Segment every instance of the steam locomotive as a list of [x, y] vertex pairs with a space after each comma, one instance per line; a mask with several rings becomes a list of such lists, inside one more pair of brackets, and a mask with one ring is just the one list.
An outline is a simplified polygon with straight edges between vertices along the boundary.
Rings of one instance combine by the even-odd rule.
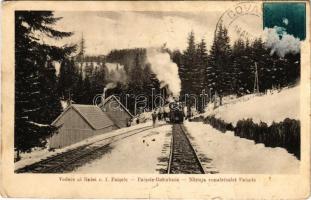
[[184, 119], [184, 114], [182, 106], [179, 105], [175, 102], [173, 102], [169, 104], [170, 111], [169, 116], [170, 123], [183, 123]]

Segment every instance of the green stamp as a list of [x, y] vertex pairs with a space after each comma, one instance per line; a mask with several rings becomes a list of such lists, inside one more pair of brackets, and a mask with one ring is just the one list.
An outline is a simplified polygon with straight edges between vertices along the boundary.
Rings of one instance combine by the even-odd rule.
[[273, 3], [263, 3], [263, 28], [277, 28], [278, 32], [280, 36], [284, 33], [291, 35], [303, 41], [306, 37], [306, 7], [305, 3], [280, 3], [277, 2]]

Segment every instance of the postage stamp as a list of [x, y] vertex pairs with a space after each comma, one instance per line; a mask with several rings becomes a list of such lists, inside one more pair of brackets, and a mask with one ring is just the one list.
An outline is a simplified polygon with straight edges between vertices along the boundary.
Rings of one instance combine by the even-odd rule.
[[294, 36], [295, 37], [299, 38], [300, 40], [304, 40], [306, 36], [306, 4], [302, 2], [300, 3], [284, 3], [278, 2], [280, 3], [264, 3], [263, 6], [263, 26], [264, 28], [268, 28], [279, 27], [279, 30], [285, 32]]

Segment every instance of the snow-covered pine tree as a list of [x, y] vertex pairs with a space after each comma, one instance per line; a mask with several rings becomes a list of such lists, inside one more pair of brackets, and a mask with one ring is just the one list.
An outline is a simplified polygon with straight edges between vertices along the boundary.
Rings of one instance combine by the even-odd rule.
[[[183, 56], [181, 52], [179, 51], [181, 50], [174, 50], [171, 55], [171, 59], [175, 64], [176, 62], [176, 64], [178, 68], [178, 73], [181, 80], [182, 82], [183, 80], [183, 78], [182, 77], [184, 73], [184, 69], [183, 60], [182, 61], [183, 57]], [[182, 92], [183, 92], [182, 90], [180, 96], [181, 98], [183, 97], [183, 93]]]
[[256, 38], [251, 45], [251, 49], [250, 53], [252, 64], [251, 62], [252, 78], [253, 78], [252, 82], [252, 88], [254, 87], [255, 71], [255, 62], [257, 66], [257, 71], [259, 79], [258, 84], [259, 82], [259, 89], [262, 93], [265, 89], [265, 84], [269, 82], [267, 78], [266, 80], [267, 74], [267, 63], [269, 58], [266, 56], [268, 55], [263, 42], [261, 38]]
[[43, 66], [45, 67], [40, 68], [39, 75], [39, 84], [38, 84], [40, 88], [40, 102], [38, 102], [38, 105], [40, 105], [40, 109], [34, 117], [36, 117], [35, 121], [41, 124], [49, 124], [55, 120], [59, 114], [63, 111], [62, 108], [60, 101], [60, 98], [57, 92], [57, 80], [56, 71], [52, 61], [47, 59], [47, 60]]
[[200, 43], [197, 46], [197, 50], [196, 48], [197, 54], [197, 59], [196, 65], [197, 63], [198, 71], [197, 78], [198, 78], [197, 82], [198, 82], [197, 86], [198, 92], [202, 92], [202, 90], [206, 88], [206, 76], [207, 72], [206, 71], [207, 69], [208, 57], [205, 40], [203, 38]]
[[73, 59], [64, 59], [61, 64], [60, 67], [60, 71], [58, 77], [58, 92], [62, 99], [67, 100], [70, 98], [69, 95], [70, 93], [72, 96], [73, 90], [73, 89], [78, 80], [78, 69], [75, 65]]
[[105, 69], [104, 68], [102, 65], [98, 65], [93, 71], [93, 75], [91, 81], [93, 97], [94, 96], [97, 94], [101, 94], [103, 91], [104, 86], [106, 83]]
[[197, 46], [197, 50], [196, 48], [197, 53], [196, 64], [197, 72], [195, 75], [196, 78], [195, 79], [193, 83], [196, 93], [197, 94], [199, 98], [198, 109], [201, 112], [203, 112], [204, 106], [202, 101], [207, 99], [204, 97], [202, 95], [204, 88], [205, 90], [205, 94], [209, 93], [208, 92], [207, 81], [207, 71], [208, 57], [205, 40], [203, 38], [200, 43]]
[[213, 43], [211, 47], [210, 51], [208, 55], [207, 75], [207, 85], [209, 89], [210, 87], [210, 92], [213, 94], [218, 90], [217, 85], [218, 74], [219, 74], [216, 60], [217, 58], [218, 50], [217, 41], [218, 37], [214, 38]]
[[93, 62], [86, 62], [86, 65], [84, 70], [85, 74], [85, 78], [86, 77], [92, 78], [91, 77], [93, 73], [93, 69], [94, 67]]
[[146, 64], [143, 70], [143, 74], [144, 74], [142, 78], [143, 78], [144, 88], [143, 86], [144, 94], [144, 95], [148, 96], [148, 105], [151, 110], [152, 100], [152, 90], [154, 91], [153, 95], [156, 95], [160, 93], [160, 84], [157, 78], [156, 79], [156, 74], [152, 72], [150, 64], [148, 64], [150, 63]]
[[72, 99], [75, 103], [80, 104], [84, 103], [84, 83], [83, 76], [82, 67], [78, 69], [78, 73], [77, 76], [78, 74], [77, 82], [74, 86], [73, 88]]
[[243, 58], [245, 50], [245, 46], [244, 42], [240, 37], [239, 39], [235, 41], [232, 50], [232, 55], [233, 77], [233, 87], [237, 95], [242, 95], [244, 92], [244, 88], [243, 81], [242, 76], [243, 78], [243, 66], [242, 68], [244, 61], [243, 63], [244, 58]]
[[172, 50], [171, 57], [172, 61], [177, 64], [179, 71], [180, 69], [181, 64], [182, 66], [182, 53], [178, 50], [174, 50], [173, 52]]
[[294, 54], [288, 53], [290, 54], [286, 54], [284, 58], [285, 58], [285, 67], [284, 71], [286, 72], [287, 83], [290, 84], [295, 84], [299, 81], [300, 77], [300, 53]]
[[228, 34], [226, 27], [223, 27], [221, 23], [220, 23], [213, 42], [208, 58], [208, 76], [209, 82], [208, 84], [211, 89], [212, 87], [212, 92], [216, 92], [220, 97], [220, 104], [222, 104], [222, 97], [233, 92], [232, 83], [232, 64], [231, 57], [232, 51], [229, 42], [230, 42]]
[[253, 92], [254, 82], [254, 69], [253, 71], [254, 66], [254, 62], [252, 58], [252, 48], [249, 39], [246, 39], [245, 43], [245, 47], [242, 58], [242, 63], [241, 61], [242, 67], [242, 74], [241, 79], [243, 84], [243, 88], [244, 94], [247, 94]]
[[83, 81], [83, 87], [82, 87], [83, 89], [80, 88], [80, 92], [83, 96], [82, 101], [81, 103], [86, 104], [92, 104], [94, 96], [93, 95], [92, 91], [90, 78], [87, 76], [85, 76], [85, 79]]
[[252, 49], [249, 41], [247, 38], [245, 41], [240, 38], [235, 41], [235, 42], [232, 49], [232, 67], [233, 71], [232, 76], [233, 80], [234, 92], [238, 95], [242, 95], [253, 92], [254, 80], [254, 73], [253, 69], [254, 61], [251, 59], [253, 58], [252, 53]]
[[188, 40], [188, 45], [186, 50], [184, 51], [183, 56], [183, 66], [182, 64], [179, 70], [180, 71], [181, 85], [182, 95], [194, 93], [194, 89], [192, 83], [193, 83], [195, 78], [194, 75], [196, 70], [194, 70], [196, 63], [196, 49], [194, 32], [193, 31], [189, 33]]
[[130, 97], [134, 98], [130, 101], [128, 101], [128, 107], [131, 112], [136, 114], [135, 111], [135, 102], [137, 101], [133, 100], [140, 95], [144, 93], [144, 83], [143, 79], [144, 75], [143, 68], [141, 60], [141, 56], [142, 52], [137, 50], [135, 54], [133, 66], [130, 68], [129, 75], [128, 85], [126, 93], [131, 95]]
[[220, 77], [221, 82], [219, 82], [220, 88], [219, 93], [220, 97], [221, 97], [228, 94], [232, 94], [233, 92], [233, 80], [234, 76], [232, 76], [233, 72], [232, 61], [232, 51], [230, 45], [230, 40], [228, 35], [228, 31], [226, 27], [223, 27], [219, 33], [220, 38], [219, 43], [220, 49], [219, 60], [220, 65], [219, 65], [221, 70]]
[[77, 56], [78, 61], [85, 61], [84, 57], [85, 55], [85, 40], [82, 32], [80, 43], [79, 46], [79, 52]]
[[142, 78], [144, 74], [143, 73], [143, 68], [141, 60], [141, 52], [136, 54], [134, 62], [134, 65], [130, 72], [130, 78], [131, 86], [130, 86], [133, 92], [133, 94], [141, 94], [143, 91], [144, 83], [143, 85], [143, 80]]
[[52, 101], [53, 106], [57, 104], [58, 98], [53, 98], [52, 94], [57, 96], [57, 92], [52, 93], [54, 90], [54, 83], [49, 85], [53, 90], [47, 94], [43, 89], [42, 72], [44, 71], [49, 75], [46, 81], [50, 83], [54, 82], [55, 77], [51, 74], [56, 72], [49, 67], [45, 69], [47, 58], [51, 61], [59, 61], [66, 57], [75, 50], [75, 46], [66, 46], [60, 47], [44, 44], [37, 35], [44, 35], [53, 39], [59, 39], [70, 36], [72, 33], [58, 31], [52, 28], [52, 25], [56, 23], [60, 18], [55, 18], [52, 11], [16, 11], [15, 14], [15, 119], [14, 146], [19, 159], [19, 152], [29, 151], [34, 147], [43, 147], [46, 143], [46, 138], [55, 131], [55, 127], [50, 125], [51, 121], [45, 123], [41, 123], [43, 119], [39, 120], [38, 119], [42, 111], [50, 115], [47, 120], [51, 120], [55, 113], [58, 108], [43, 108], [41, 102]]

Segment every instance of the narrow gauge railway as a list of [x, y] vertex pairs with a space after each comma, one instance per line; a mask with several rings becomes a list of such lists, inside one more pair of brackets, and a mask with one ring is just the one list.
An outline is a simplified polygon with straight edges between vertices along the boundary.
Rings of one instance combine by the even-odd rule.
[[186, 132], [185, 127], [181, 124], [174, 124], [173, 127], [172, 136], [171, 149], [168, 166], [167, 171], [168, 174], [205, 174], [204, 169], [191, 143], [186, 134]]
[[110, 144], [142, 132], [152, 129], [153, 128], [149, 126], [147, 127], [140, 128], [123, 133], [113, 136], [102, 139], [89, 144], [83, 145], [74, 149], [61, 153], [55, 155], [48, 158], [21, 168], [15, 171], [15, 173], [63, 173], [72, 171], [76, 168], [81, 166], [88, 162], [97, 158], [110, 151]]

